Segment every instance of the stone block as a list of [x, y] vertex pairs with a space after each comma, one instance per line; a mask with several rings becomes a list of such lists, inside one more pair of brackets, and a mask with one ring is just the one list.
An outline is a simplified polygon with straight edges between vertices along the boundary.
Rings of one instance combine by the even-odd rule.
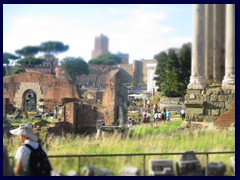
[[220, 109], [220, 114], [224, 114], [222, 113], [227, 112], [227, 109]]
[[139, 168], [138, 168], [131, 166], [127, 166], [123, 167], [119, 172], [119, 175], [122, 176], [140, 176], [140, 172]]
[[91, 166], [87, 166], [84, 171], [85, 176], [112, 176], [114, 175], [112, 171], [108, 169], [101, 169]]
[[209, 109], [204, 109], [204, 114], [205, 116], [210, 115], [211, 115], [211, 110]]
[[204, 119], [205, 122], [214, 122], [214, 121], [217, 117], [218, 116], [207, 115], [209, 116], [205, 116]]
[[201, 163], [199, 159], [196, 156], [194, 152], [195, 151], [186, 151], [182, 156], [177, 163], [177, 172], [179, 176], [201, 176], [203, 175]]
[[220, 110], [218, 109], [213, 109], [212, 111], [212, 115], [218, 116], [220, 114]]
[[[226, 171], [226, 165], [222, 162], [210, 162], [212, 163], [208, 163], [207, 170], [208, 170], [207, 173], [208, 171], [207, 175], [210, 176], [224, 176], [224, 174]], [[206, 167], [205, 170], [206, 172]]]
[[194, 114], [197, 115], [202, 115], [203, 113], [203, 108], [195, 108], [193, 111]]
[[210, 96], [210, 101], [215, 101], [213, 102], [218, 101], [219, 101], [219, 96], [214, 94]]
[[199, 108], [197, 107], [201, 108], [199, 107], [204, 107], [205, 103], [205, 101], [201, 100], [187, 100], [183, 103], [187, 106], [185, 107], [192, 108]]
[[232, 164], [232, 168], [235, 175], [235, 156], [231, 156], [233, 157], [230, 157], [230, 160]]
[[213, 103], [211, 102], [206, 102], [205, 107], [207, 109], [214, 109], [215, 108]]
[[189, 97], [191, 99], [196, 99], [196, 98], [195, 94], [190, 94]]
[[152, 160], [150, 163], [150, 176], [173, 176], [175, 175], [173, 167], [173, 160], [159, 159], [155, 159], [157, 160]]
[[210, 100], [210, 95], [204, 95], [203, 97], [203, 101], [209, 102]]
[[202, 115], [198, 115], [196, 119], [198, 122], [203, 122], [204, 121], [204, 117], [206, 116]]
[[223, 101], [223, 102], [227, 101], [227, 95], [219, 95], [219, 101]]
[[221, 109], [225, 108], [225, 106], [224, 102], [215, 102], [213, 103], [215, 108]]

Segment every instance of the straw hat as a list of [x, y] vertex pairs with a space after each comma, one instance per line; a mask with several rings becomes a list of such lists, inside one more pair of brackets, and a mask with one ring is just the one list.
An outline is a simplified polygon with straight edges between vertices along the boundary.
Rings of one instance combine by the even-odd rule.
[[17, 128], [12, 130], [10, 130], [10, 133], [14, 135], [20, 135], [25, 136], [29, 138], [34, 141], [37, 141], [38, 139], [36, 135], [35, 136], [33, 132], [33, 128], [32, 126], [28, 124], [29, 125], [21, 125]]

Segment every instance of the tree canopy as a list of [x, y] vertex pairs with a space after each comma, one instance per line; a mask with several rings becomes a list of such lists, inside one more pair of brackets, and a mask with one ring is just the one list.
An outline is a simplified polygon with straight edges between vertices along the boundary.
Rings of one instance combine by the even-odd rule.
[[39, 47], [39, 51], [44, 53], [44, 56], [46, 60], [50, 63], [51, 69], [51, 74], [54, 74], [54, 63], [56, 59], [55, 55], [56, 56], [59, 52], [60, 53], [67, 51], [69, 48], [69, 46], [68, 45], [64, 45], [62, 42], [56, 41], [46, 41], [48, 42], [43, 42]]
[[25, 57], [27, 58], [20, 59], [17, 63], [26, 68], [31, 68], [35, 66], [36, 65], [42, 64], [44, 60], [44, 59], [37, 58], [31, 57]]
[[19, 67], [14, 67], [13, 70], [12, 68], [9, 74], [9, 75], [13, 75], [21, 73], [26, 72], [25, 68]]
[[56, 54], [64, 52], [68, 50], [69, 48], [69, 46], [68, 45], [64, 45], [62, 42], [56, 41], [49, 41], [41, 43], [40, 47], [39, 48], [40, 51], [45, 53], [47, 54], [51, 54], [56, 55]]
[[98, 79], [100, 76], [102, 74], [110, 70], [111, 66], [113, 65], [120, 64], [121, 62], [121, 57], [118, 56], [114, 54], [108, 53], [109, 54], [104, 54], [99, 56], [96, 58], [90, 60], [89, 63], [90, 64], [92, 68], [96, 69], [98, 72], [98, 73], [95, 80], [95, 87], [96, 87], [98, 80]]
[[80, 57], [74, 58], [76, 57], [65, 57], [61, 62], [61, 69], [64, 70], [66, 76], [70, 81], [75, 82], [78, 75], [87, 74], [89, 73], [88, 64]]
[[15, 60], [19, 59], [19, 57], [15, 55], [10, 53], [4, 52], [3, 55], [3, 64], [6, 64], [6, 70], [4, 66], [3, 68], [4, 71], [3, 72], [4, 76], [10, 72], [10, 68], [9, 65], [10, 65], [12, 61], [17, 61]]
[[154, 58], [158, 61], [155, 73], [156, 77], [154, 79], [159, 89], [158, 89], [162, 94], [163, 95], [171, 97], [184, 95], [186, 92], [187, 86], [189, 82], [191, 67], [191, 45], [190, 43], [186, 43], [181, 47], [179, 51], [177, 51], [174, 49], [169, 49], [168, 52], [162, 52], [154, 56]]
[[89, 61], [89, 64], [102, 65], [113, 65], [121, 63], [121, 58], [118, 56], [114, 54], [108, 53], [109, 54], [104, 54], [99, 56], [99, 57], [92, 59]]
[[40, 50], [38, 46], [26, 46], [21, 49], [15, 51], [15, 53], [21, 56], [26, 57], [34, 57]]
[[4, 52], [3, 55], [3, 64], [7, 64], [7, 66], [10, 62], [10, 60], [14, 60], [19, 59], [19, 57], [15, 55], [10, 53]]

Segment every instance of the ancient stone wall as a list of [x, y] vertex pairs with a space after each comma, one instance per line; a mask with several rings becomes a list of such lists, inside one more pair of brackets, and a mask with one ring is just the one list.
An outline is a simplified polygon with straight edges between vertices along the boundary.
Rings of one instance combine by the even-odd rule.
[[188, 89], [185, 97], [185, 101], [184, 103], [186, 107], [186, 116], [187, 120], [193, 121], [208, 122], [212, 122], [217, 119], [220, 115], [229, 110], [231, 102], [235, 100], [235, 90], [225, 90], [220, 87], [209, 87], [202, 90], [198, 89]]
[[135, 60], [133, 63], [133, 82], [138, 83], [143, 83], [143, 63], [144, 62]]
[[118, 67], [123, 71], [122, 76], [122, 78], [125, 80], [122, 82], [126, 83], [130, 83], [133, 82], [133, 65], [131, 64], [119, 64]]
[[96, 130], [96, 121], [99, 119], [103, 119], [102, 107], [92, 105], [84, 102], [72, 102], [70, 103], [65, 104], [66, 108], [65, 113], [66, 111], [66, 116], [65, 114], [66, 119], [65, 121], [73, 125], [75, 130], [75, 131]]
[[108, 78], [106, 83], [106, 87], [103, 98], [102, 103], [103, 108], [105, 113], [104, 116], [105, 124], [108, 125], [116, 125], [121, 122], [119, 122], [119, 120], [124, 122], [126, 118], [127, 110], [127, 98], [128, 94], [127, 89], [128, 88], [123, 85], [122, 84], [122, 80], [120, 70], [114, 70], [109, 73]]

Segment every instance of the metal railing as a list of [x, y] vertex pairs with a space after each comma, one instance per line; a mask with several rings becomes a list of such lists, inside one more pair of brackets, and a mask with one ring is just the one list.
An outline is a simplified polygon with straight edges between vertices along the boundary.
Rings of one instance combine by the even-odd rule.
[[[177, 153], [145, 153], [127, 154], [87, 154], [69, 155], [50, 155], [47, 157], [52, 158], [78, 158], [78, 169], [80, 173], [81, 171], [80, 167], [81, 169], [82, 158], [87, 157], [109, 157], [126, 156], [142, 156], [143, 160], [143, 175], [146, 176], [146, 156], [154, 156], [175, 155], [182, 155], [186, 153], [184, 152], [179, 152]], [[209, 155], [218, 154], [235, 154], [235, 151], [225, 151], [223, 152], [194, 152], [195, 155], [204, 155], [206, 156], [205, 171], [205, 176], [208, 176], [208, 170], [207, 166], [209, 161]], [[13, 157], [10, 157], [10, 159], [13, 159]], [[13, 162], [14, 164], [14, 159]]]

